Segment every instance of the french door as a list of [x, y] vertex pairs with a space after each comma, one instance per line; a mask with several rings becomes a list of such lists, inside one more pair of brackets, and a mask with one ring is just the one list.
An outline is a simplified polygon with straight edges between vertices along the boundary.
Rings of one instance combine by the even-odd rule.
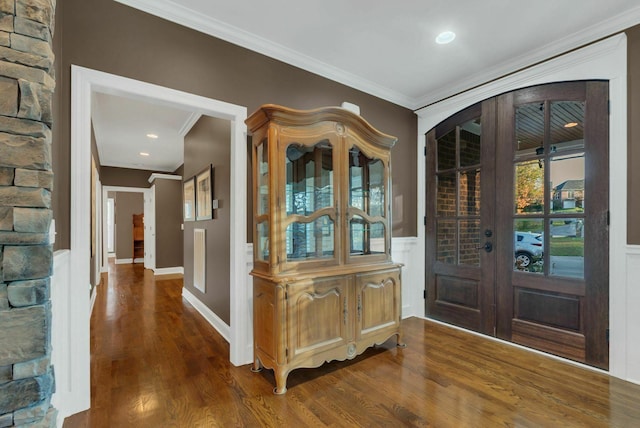
[[605, 81], [548, 84], [520, 90], [489, 99], [468, 108], [442, 122], [427, 133], [426, 312], [429, 317], [602, 368], [608, 368], [607, 327], [608, 323], [608, 85]]

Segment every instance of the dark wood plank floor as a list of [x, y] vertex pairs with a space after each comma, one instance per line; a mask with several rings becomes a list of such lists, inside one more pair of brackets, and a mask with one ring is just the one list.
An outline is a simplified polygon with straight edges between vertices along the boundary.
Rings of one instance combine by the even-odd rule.
[[409, 347], [402, 349], [395, 348], [393, 340], [350, 361], [329, 363], [318, 369], [300, 369], [290, 373], [287, 393], [281, 397], [272, 394], [274, 379], [270, 370], [252, 374], [250, 366], [234, 367], [228, 361], [229, 346], [181, 296], [181, 279], [157, 280], [139, 265], [112, 265], [108, 283], [100, 286], [91, 322], [91, 379], [92, 409], [66, 419], [64, 427], [313, 427], [318, 426], [347, 427], [395, 426], [474, 427], [512, 426], [523, 427], [640, 427], [640, 386], [427, 321], [414, 318], [403, 321], [404, 338]]

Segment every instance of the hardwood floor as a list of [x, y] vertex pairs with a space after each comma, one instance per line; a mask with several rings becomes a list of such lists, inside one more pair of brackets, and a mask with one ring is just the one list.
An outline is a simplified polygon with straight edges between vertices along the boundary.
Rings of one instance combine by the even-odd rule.
[[228, 362], [229, 347], [219, 334], [182, 298], [180, 279], [157, 280], [139, 265], [111, 265], [108, 282], [99, 288], [91, 323], [91, 410], [67, 418], [63, 427], [313, 427], [318, 426], [347, 427], [393, 426], [480, 427], [507, 426], [530, 427], [597, 427], [604, 426], [627, 427], [640, 426], [640, 386], [417, 318], [403, 321], [404, 339], [408, 346], [403, 349], [394, 347], [395, 339], [350, 361], [329, 363], [317, 369], [298, 369], [289, 374], [288, 391], [283, 397], [272, 394], [274, 379], [270, 370], [252, 374], [249, 366], [235, 367]]

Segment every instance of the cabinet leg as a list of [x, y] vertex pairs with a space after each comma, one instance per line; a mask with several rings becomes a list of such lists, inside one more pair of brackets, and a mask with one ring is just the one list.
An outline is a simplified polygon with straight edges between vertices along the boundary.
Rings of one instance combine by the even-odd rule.
[[274, 374], [276, 382], [276, 386], [273, 391], [274, 394], [279, 395], [285, 394], [287, 390], [286, 386], [286, 382], [288, 374], [288, 371], [274, 370]]
[[400, 348], [405, 348], [408, 346], [402, 340], [401, 334], [399, 332], [397, 335], [397, 342], [396, 346]]
[[251, 371], [255, 373], [263, 371], [262, 370], [262, 366], [258, 358], [254, 358], [254, 363], [251, 369]]

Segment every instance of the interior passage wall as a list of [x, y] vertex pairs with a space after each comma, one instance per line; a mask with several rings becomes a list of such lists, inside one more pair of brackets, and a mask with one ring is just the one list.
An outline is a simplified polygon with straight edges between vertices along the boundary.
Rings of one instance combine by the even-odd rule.
[[[184, 222], [184, 286], [197, 297], [225, 322], [230, 325], [230, 226], [232, 220], [230, 216], [230, 155], [231, 127], [229, 121], [203, 116], [198, 121], [184, 138], [185, 146], [183, 179], [190, 179], [210, 165], [214, 167], [213, 184], [213, 197], [219, 201], [219, 208], [214, 211], [214, 218], [210, 220]], [[206, 281], [205, 294], [193, 287], [194, 267], [194, 228], [206, 230]]]
[[212, 37], [144, 13], [111, 0], [66, 0], [58, 5], [62, 38], [61, 67], [59, 82], [61, 119], [54, 140], [56, 183], [57, 192], [53, 204], [58, 232], [57, 247], [69, 248], [70, 172], [70, 76], [72, 64], [127, 77], [247, 107], [250, 113], [263, 104], [272, 103], [303, 109], [340, 104], [347, 101], [360, 105], [362, 116], [381, 131], [399, 138], [392, 152], [394, 205], [394, 236], [415, 236], [417, 232], [416, 209], [417, 164], [416, 159], [417, 118], [412, 111], [273, 59]]
[[181, 228], [182, 220], [182, 181], [166, 179], [154, 179], [155, 191], [155, 204], [156, 222], [155, 226], [156, 236], [156, 253], [155, 268], [171, 268], [183, 266], [183, 232]]

